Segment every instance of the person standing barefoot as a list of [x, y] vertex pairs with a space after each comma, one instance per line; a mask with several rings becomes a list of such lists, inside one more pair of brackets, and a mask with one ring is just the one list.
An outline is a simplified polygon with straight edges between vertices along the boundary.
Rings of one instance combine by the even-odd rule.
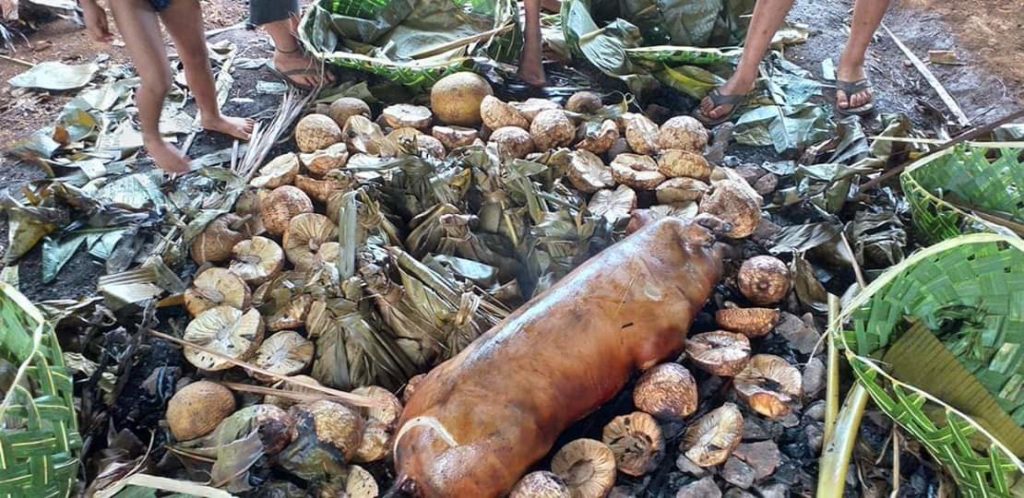
[[[174, 42], [184, 69], [188, 85], [194, 96], [199, 109], [201, 125], [204, 129], [222, 133], [241, 140], [248, 140], [254, 124], [252, 120], [226, 116], [221, 113], [216, 98], [216, 91], [207, 50], [201, 10], [198, 0], [109, 0], [117, 24], [131, 58], [142, 81], [136, 98], [145, 149], [160, 168], [172, 173], [183, 173], [189, 171], [189, 160], [180, 150], [164, 141], [159, 129], [159, 122], [164, 101], [171, 88], [173, 78], [159, 25], [161, 20]], [[112, 41], [106, 18], [106, 13], [96, 0], [82, 0], [81, 4], [89, 33], [96, 41]]]
[[[758, 0], [754, 9], [741, 58], [734, 73], [725, 84], [714, 90], [703, 99], [695, 116], [707, 125], [712, 126], [728, 120], [753, 89], [758, 75], [758, 67], [769, 47], [771, 41], [793, 5], [794, 0]], [[841, 114], [867, 114], [873, 110], [873, 95], [864, 67], [867, 50], [874, 33], [878, 28], [891, 0], [856, 0], [849, 39], [842, 53], [837, 71], [836, 92], [836, 105]]]
[[334, 76], [325, 71], [308, 56], [303, 51], [296, 36], [299, 17], [299, 0], [250, 0], [250, 22], [262, 28], [272, 38], [275, 49], [270, 66], [271, 70], [288, 83], [300, 88], [309, 89], [334, 82]]

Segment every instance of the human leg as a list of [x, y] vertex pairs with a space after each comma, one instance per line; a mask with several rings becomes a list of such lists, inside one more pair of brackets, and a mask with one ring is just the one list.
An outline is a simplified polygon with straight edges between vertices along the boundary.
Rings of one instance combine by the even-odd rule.
[[116, 23], [141, 80], [141, 85], [136, 94], [136, 102], [145, 148], [159, 167], [170, 172], [188, 172], [188, 161], [178, 150], [163, 140], [159, 130], [159, 122], [164, 101], [171, 87], [172, 78], [156, 12], [148, 3], [135, 0], [111, 0], [110, 3]]
[[295, 34], [298, 28], [299, 5], [298, 0], [250, 0], [250, 21], [264, 29], [272, 39], [275, 47], [273, 62], [274, 68], [295, 84], [302, 87], [313, 87], [334, 82], [333, 75], [319, 67], [313, 60], [304, 53]]
[[542, 38], [540, 26], [540, 20], [541, 0], [525, 0], [525, 19], [524, 48], [520, 59], [519, 76], [527, 83], [533, 86], [542, 86], [547, 82], [543, 69], [542, 58]]
[[201, 123], [204, 129], [215, 131], [243, 140], [248, 140], [254, 124], [252, 120], [242, 118], [225, 116], [221, 114], [217, 100], [215, 83], [210, 64], [203, 25], [201, 8], [198, 0], [173, 0], [167, 8], [160, 12], [160, 17], [174, 42], [184, 69], [189, 87], [194, 96], [200, 113]]
[[[864, 67], [867, 49], [875, 32], [879, 27], [890, 2], [889, 0], [857, 0], [855, 4], [850, 36], [841, 56], [837, 72], [837, 81], [842, 82], [854, 83], [866, 79]], [[837, 104], [841, 109], [858, 108], [871, 103], [872, 95], [870, 88], [865, 88], [859, 91], [854, 90], [851, 95], [837, 89], [836, 96]]]
[[[745, 95], [752, 90], [757, 78], [759, 65], [770, 45], [771, 40], [782, 24], [795, 0], [758, 0], [755, 6], [744, 44], [742, 55], [735, 71], [728, 81], [717, 90], [724, 96]], [[711, 120], [719, 119], [731, 113], [738, 103], [723, 103], [718, 105], [710, 98], [706, 98], [701, 101], [700, 114]]]

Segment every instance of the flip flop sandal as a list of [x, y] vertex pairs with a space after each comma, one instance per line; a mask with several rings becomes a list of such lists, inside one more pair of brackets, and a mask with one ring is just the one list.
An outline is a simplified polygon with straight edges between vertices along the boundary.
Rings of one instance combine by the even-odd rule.
[[[870, 81], [865, 79], [852, 82], [836, 80], [836, 90], [844, 92], [848, 100], [854, 95], [872, 89]], [[874, 97], [872, 93], [872, 99], [867, 103], [858, 107], [848, 108], [841, 108], [838, 104], [838, 98], [836, 101], [836, 110], [840, 115], [845, 116], [853, 115], [862, 116], [869, 114], [874, 110]]]
[[276, 67], [273, 63], [268, 61], [266, 65], [270, 72], [282, 80], [287, 84], [296, 88], [307, 91], [313, 90], [316, 86], [308, 85], [304, 85], [300, 84], [293, 79], [293, 76], [308, 75], [322, 77], [320, 69], [310, 67], [306, 68], [295, 69], [287, 71], [282, 71], [276, 68]]
[[730, 95], [722, 94], [717, 87], [711, 91], [707, 96], [711, 101], [713, 105], [712, 109], [724, 106], [731, 106], [731, 109], [724, 115], [717, 118], [712, 118], [708, 116], [698, 107], [693, 115], [696, 119], [708, 127], [713, 127], [730, 120], [739, 108], [747, 99], [747, 95], [743, 94], [736, 94]]

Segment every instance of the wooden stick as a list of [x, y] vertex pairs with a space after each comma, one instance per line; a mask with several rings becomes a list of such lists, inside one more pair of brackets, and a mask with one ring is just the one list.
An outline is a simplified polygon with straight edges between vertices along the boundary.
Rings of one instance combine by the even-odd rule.
[[[1020, 109], [995, 121], [984, 125], [974, 127], [963, 132], [940, 146], [931, 152], [933, 154], [960, 144], [965, 143], [982, 136], [1003, 125], [1024, 117], [1024, 109]], [[885, 172], [879, 176], [863, 184], [861, 187], [862, 192], [870, 190], [875, 188], [885, 181], [901, 173], [911, 163], [907, 162], [900, 165]]]
[[344, 392], [320, 385], [310, 384], [303, 381], [290, 378], [264, 369], [246, 362], [240, 361], [204, 347], [151, 329], [149, 333], [153, 336], [184, 347], [192, 348], [239, 367], [291, 384], [327, 394], [354, 406], [373, 408], [384, 408], [384, 403], [369, 397]]
[[232, 390], [242, 392], [286, 398], [302, 403], [313, 402], [323, 400], [345, 402], [337, 397], [325, 394], [319, 394], [303, 393], [295, 391], [290, 391], [276, 388], [261, 386], [232, 382], [221, 381], [219, 383]]
[[971, 121], [959, 106], [956, 101], [948, 92], [934, 75], [922, 61], [883, 23], [882, 27], [893, 40], [920, 73], [938, 94], [940, 98], [947, 106], [957, 119], [958, 124], [962, 127], [967, 127], [971, 125]]
[[32, 68], [36, 66], [34, 63], [20, 59], [3, 55], [0, 55], [0, 60], [5, 60], [19, 64], [27, 67]]

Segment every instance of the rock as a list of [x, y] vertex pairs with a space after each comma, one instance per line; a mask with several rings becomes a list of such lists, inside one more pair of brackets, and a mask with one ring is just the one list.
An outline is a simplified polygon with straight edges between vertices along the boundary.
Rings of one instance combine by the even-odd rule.
[[778, 183], [778, 177], [772, 173], [767, 173], [761, 177], [752, 185], [757, 193], [763, 196], [767, 196], [776, 190]]
[[805, 425], [805, 432], [807, 439], [807, 445], [810, 452], [815, 455], [820, 454], [823, 445], [824, 433], [821, 424], [815, 423]]
[[677, 469], [686, 474], [696, 477], [703, 477], [708, 474], [708, 470], [699, 466], [693, 462], [682, 453], [680, 453], [676, 461]]
[[755, 480], [760, 481], [773, 474], [778, 466], [781, 462], [782, 455], [774, 441], [761, 441], [761, 442], [742, 444], [737, 447], [733, 454], [733, 457], [740, 459], [751, 467], [755, 473]]
[[762, 498], [786, 498], [789, 496], [788, 492], [788, 488], [785, 484], [779, 483], [768, 485], [755, 488]]
[[754, 164], [744, 164], [735, 168], [735, 170], [746, 182], [752, 186], [763, 176], [768, 172], [759, 166]]
[[813, 403], [804, 411], [804, 415], [812, 420], [819, 421], [819, 422], [824, 421], [825, 415], [826, 404], [824, 400], [820, 400]]
[[797, 316], [787, 312], [783, 312], [778, 324], [775, 329], [775, 333], [785, 338], [791, 348], [803, 354], [810, 354], [818, 344], [821, 336], [811, 323], [810, 326], [806, 321]]
[[733, 485], [746, 489], [750, 487], [754, 483], [756, 476], [756, 471], [733, 454], [725, 463], [721, 473], [723, 479]]
[[751, 235], [751, 239], [755, 242], [763, 245], [769, 243], [773, 237], [781, 231], [781, 227], [763, 216], [755, 230]]
[[777, 421], [785, 428], [790, 428], [797, 427], [800, 423], [799, 416], [795, 412], [791, 412], [785, 416]]
[[743, 441], [753, 440], [756, 441], [771, 439], [775, 436], [772, 434], [771, 427], [776, 424], [757, 417], [744, 417], [744, 424]]
[[816, 399], [817, 395], [825, 387], [827, 370], [825, 364], [817, 357], [812, 357], [805, 366], [803, 373], [802, 386], [805, 399]]
[[756, 498], [754, 495], [741, 489], [735, 488], [731, 488], [724, 494], [724, 498]]
[[607, 498], [631, 498], [637, 495], [630, 487], [626, 486], [615, 486], [608, 495]]
[[677, 490], [676, 498], [721, 498], [722, 494], [712, 477], [705, 477], [697, 481], [689, 484]]

